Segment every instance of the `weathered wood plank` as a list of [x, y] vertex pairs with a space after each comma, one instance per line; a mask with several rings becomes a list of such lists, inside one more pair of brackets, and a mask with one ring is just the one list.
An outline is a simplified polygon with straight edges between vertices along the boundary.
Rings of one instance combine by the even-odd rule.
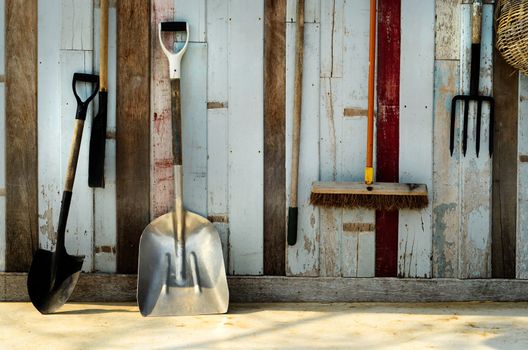
[[264, 275], [285, 275], [286, 228], [286, 179], [285, 164], [286, 160], [285, 145], [285, 129], [286, 119], [285, 115], [286, 81], [286, 0], [264, 0], [264, 127], [264, 209], [263, 213], [264, 219]]
[[461, 134], [458, 122], [455, 132], [455, 152], [451, 157], [449, 149], [451, 106], [452, 97], [459, 92], [459, 60], [436, 60], [435, 65], [435, 85], [433, 155], [434, 162], [433, 169], [433, 214], [432, 273], [433, 278], [458, 278], [458, 262], [460, 226], [460, 213], [459, 190], [460, 176], [459, 171]]
[[[5, 265], [6, 237], [5, 224], [6, 216], [5, 218], [6, 209], [5, 204], [6, 200], [5, 195], [5, 174], [6, 170], [5, 153], [5, 147], [3, 141], [0, 150], [0, 271], [5, 271]], [[0, 140], [5, 140], [6, 133], [5, 132], [5, 90], [4, 83], [0, 83]], [[0, 8], [0, 17], [3, 13], [2, 8]]]
[[343, 217], [342, 247], [341, 266], [341, 275], [344, 277], [373, 277], [375, 273], [375, 210], [344, 210]]
[[[93, 2], [82, 0], [61, 0], [60, 16], [61, 29], [60, 44], [61, 50], [93, 50], [93, 16], [94, 12], [93, 7]], [[48, 15], [50, 10], [47, 10], [46, 15]]]
[[10, 164], [6, 171], [6, 271], [24, 271], [28, 269], [31, 263], [33, 251], [38, 248], [38, 216], [37, 201], [38, 197], [37, 180], [37, 25], [37, 1], [5, 0], [5, 54], [8, 59], [5, 63], [5, 113], [10, 117], [6, 119], [6, 164]]
[[190, 43], [186, 53], [186, 58], [182, 60], [181, 93], [183, 148], [184, 192], [184, 206], [189, 210], [203, 216], [207, 216], [207, 118], [207, 69], [207, 43]]
[[[505, 302], [528, 301], [526, 293], [528, 281], [524, 280], [485, 279], [471, 280], [445, 279], [407, 279], [385, 278], [323, 278], [267, 276], [263, 277], [231, 276], [228, 280], [231, 302], [402, 302], [406, 303], [427, 302], [449, 302], [490, 301]], [[72, 302], [136, 302], [136, 275], [82, 274], [70, 300]], [[27, 273], [0, 273], [0, 301], [29, 301], [26, 285]]]
[[[94, 210], [93, 206], [94, 202], [93, 190], [87, 186], [88, 180], [88, 159], [90, 139], [91, 123], [88, 122], [83, 134], [78, 161], [72, 200], [66, 228], [65, 244], [68, 252], [75, 255], [84, 255], [83, 271], [88, 272], [93, 271], [93, 256]], [[56, 118], [55, 125], [60, 129], [60, 137], [54, 140], [40, 133], [43, 137], [38, 142], [43, 143], [50, 143], [59, 142], [60, 165], [59, 170], [60, 174], [61, 194], [66, 176], [66, 166], [69, 155], [74, 127], [77, 104], [71, 86], [73, 74], [77, 72], [88, 73], [92, 72], [93, 55], [91, 51], [73, 50], [60, 50], [60, 94], [58, 102], [60, 109], [60, 118]], [[41, 228], [41, 232], [53, 237], [52, 246], [56, 244], [56, 225], [48, 226], [50, 221], [58, 224], [59, 210], [52, 213], [45, 213], [52, 217], [46, 219], [46, 226]], [[77, 91], [84, 100], [90, 95], [94, 88], [92, 84], [77, 84]], [[87, 113], [87, 120], [93, 113], [93, 104], [90, 103]], [[85, 23], [86, 26], [92, 23]], [[58, 204], [60, 209], [60, 200]]]
[[[116, 9], [113, 1], [109, 1], [108, 46], [108, 88], [107, 128], [109, 135], [107, 135], [105, 154], [105, 188], [94, 188], [94, 270], [100, 272], [112, 273], [116, 271], [116, 176], [116, 144], [115, 137], [109, 137], [116, 132], [116, 48]], [[94, 45], [94, 62], [95, 70], [99, 71], [99, 38], [100, 14], [100, 7], [95, 7], [94, 12]]]
[[229, 123], [228, 127], [229, 143], [229, 210], [230, 232], [230, 260], [229, 273], [234, 274], [248, 274], [257, 275], [263, 273], [263, 125], [263, 12], [264, 6], [263, 0], [248, 2], [244, 0], [230, 0], [229, 7], [230, 12], [228, 53], [229, 61], [228, 77], [229, 85]]
[[458, 60], [460, 57], [460, 6], [461, 0], [436, 0], [435, 5], [436, 22], [435, 29], [435, 58], [438, 60]]
[[[342, 154], [343, 112], [344, 108], [342, 95], [343, 78], [343, 37], [344, 27], [343, 23], [344, 1], [340, 0], [321, 0], [320, 65], [320, 139], [319, 143], [320, 181], [341, 181], [345, 180], [342, 170], [343, 164], [341, 158]], [[343, 209], [337, 209], [319, 208], [320, 217], [319, 228], [320, 232], [319, 245], [319, 276], [341, 276], [342, 225]]]
[[[484, 104], [482, 112], [481, 147], [480, 157], [476, 157], [475, 143], [476, 109], [474, 104], [470, 104], [469, 115], [468, 140], [468, 147], [466, 156], [461, 158], [461, 231], [459, 273], [459, 278], [491, 278], [491, 171], [491, 160], [487, 151], [489, 137], [489, 107]], [[483, 5], [483, 17], [481, 45], [481, 60], [480, 95], [491, 96], [492, 72], [492, 44], [493, 12], [492, 5]], [[461, 10], [461, 26], [462, 30], [461, 43], [461, 87], [464, 94], [469, 93], [469, 78], [471, 38], [470, 27], [470, 4], [463, 4]], [[462, 128], [463, 118], [459, 112], [458, 122]]]
[[[62, 188], [61, 175], [64, 170], [61, 161], [61, 100], [62, 96], [61, 77], [61, 54], [60, 47], [61, 27], [60, 12], [61, 0], [48, 1], [46, 6], [38, 6], [38, 63], [38, 139], [40, 143], [38, 150], [38, 202], [39, 246], [44, 249], [53, 250], [57, 222], [60, 209]], [[76, 104], [70, 87], [68, 94], [72, 104]], [[69, 116], [73, 121], [74, 115]], [[64, 134], [65, 139], [69, 138]]]
[[[350, 2], [345, 2], [343, 22], [344, 29], [343, 48], [343, 80], [342, 103], [344, 107], [342, 124], [342, 143], [340, 159], [344, 180], [363, 183], [366, 154], [367, 112], [368, 93], [369, 41], [369, 19], [370, 1], [365, 0]], [[358, 232], [347, 232], [343, 228], [342, 239], [341, 274], [344, 277], [374, 277], [375, 249], [373, 243], [375, 239], [374, 226], [372, 229], [362, 230]], [[359, 223], [375, 224], [375, 210], [343, 210], [343, 225]]]
[[495, 98], [495, 114], [493, 166], [492, 209], [491, 266], [493, 278], [515, 278], [516, 251], [517, 187], [517, 175], [518, 171], [517, 156], [518, 117], [519, 109], [519, 72], [507, 64], [498, 51], [494, 48], [493, 59], [494, 63], [493, 72], [493, 94]]
[[[208, 43], [207, 72], [207, 131], [207, 208], [209, 217], [213, 216], [228, 218], [228, 166], [229, 162], [228, 141], [228, 57], [227, 47], [229, 14], [227, 1], [222, 0], [209, 0], [207, 4], [207, 39]], [[229, 240], [229, 222], [224, 222], [213, 223], [221, 236], [225, 265], [228, 266]]]
[[343, 46], [344, 28], [343, 24], [344, 8], [344, 0], [321, 0], [321, 59], [321, 77], [327, 78], [332, 77], [342, 77], [343, 65]]
[[[378, 21], [377, 86], [378, 105], [376, 123], [376, 182], [398, 182], [399, 174], [399, 132], [400, 88], [400, 31], [401, 1], [380, 0], [378, 6]], [[398, 270], [398, 211], [387, 212], [376, 211], [376, 277], [396, 277]]]
[[[320, 4], [320, 0], [306, 0], [305, 4], [304, 23], [320, 23], [320, 12], [321, 8]], [[287, 2], [286, 15], [286, 19], [287, 23], [296, 23], [296, 13], [298, 0], [286, 0]]]
[[[150, 196], [151, 218], [156, 218], [170, 211], [173, 207], [173, 178], [171, 138], [171, 114], [170, 93], [169, 72], [168, 61], [160, 46], [157, 33], [159, 22], [174, 20], [174, 0], [151, 0], [151, 8], [150, 29], [152, 34], [150, 38], [151, 59], [150, 68], [151, 72], [150, 89], [151, 127], [150, 131], [151, 137], [151, 179]], [[171, 36], [164, 33], [165, 43], [169, 48]]]
[[[1, 25], [0, 28], [0, 82], [4, 82], [5, 80], [4, 73], [5, 75], [5, 25]], [[5, 21], [5, 0], [0, 0], [0, 18], [3, 18]]]
[[206, 40], [206, 29], [207, 25], [206, 16], [206, 0], [197, 0], [193, 1], [181, 0], [174, 0], [175, 19], [180, 20], [185, 20], [189, 25], [190, 38], [188, 39], [192, 42], [200, 42], [204, 43]]
[[520, 74], [519, 83], [519, 100], [518, 104], [519, 108], [518, 123], [518, 142], [517, 151], [518, 155], [517, 196], [517, 214], [516, 237], [516, 278], [523, 279], [528, 279], [528, 162], [525, 161], [528, 154], [528, 78], [525, 74]]
[[[435, 19], [435, 4], [431, 1], [412, 0], [402, 2], [401, 13], [401, 58], [400, 81], [400, 102], [399, 183], [418, 183], [427, 185], [430, 199], [433, 188], [433, 116], [434, 70]], [[399, 218], [398, 277], [431, 277], [432, 235], [432, 204], [422, 210], [400, 210]], [[419, 37], [412, 34], [420, 33]]]
[[137, 271], [137, 258], [139, 242], [139, 238], [144, 227], [148, 224], [150, 217], [149, 209], [150, 161], [149, 108], [149, 84], [150, 80], [149, 67], [145, 62], [149, 62], [150, 57], [149, 46], [150, 8], [149, 2], [135, 0], [117, 2], [117, 55], [116, 140], [117, 244], [117, 272], [130, 273]]
[[[303, 83], [302, 88], [303, 97], [301, 111], [302, 115], [298, 189], [298, 244], [287, 247], [287, 263], [286, 274], [296, 276], [317, 276], [319, 272], [319, 209], [309, 204], [311, 183], [319, 179], [319, 132], [320, 124], [319, 120], [320, 66], [320, 25], [316, 23], [307, 23], [304, 27], [305, 32], [304, 37]], [[296, 23], [287, 23], [287, 35], [286, 72], [287, 76], [286, 85], [286, 154], [291, 155], [293, 114], [295, 41]], [[286, 156], [286, 174], [290, 174], [291, 164], [291, 157]], [[287, 187], [286, 193], [289, 197], [291, 181], [286, 181]]]
[[[320, 98], [320, 139], [319, 143], [320, 177], [322, 181], [336, 181], [343, 180], [341, 168], [342, 164], [340, 159], [342, 139], [343, 108], [341, 102], [342, 78], [320, 78], [320, 85], [321, 89]], [[319, 208], [320, 215], [319, 228], [320, 233], [319, 244], [319, 276], [330, 277], [340, 276], [341, 272], [341, 255], [342, 221], [343, 209], [335, 208]], [[325, 58], [321, 56], [321, 61]]]

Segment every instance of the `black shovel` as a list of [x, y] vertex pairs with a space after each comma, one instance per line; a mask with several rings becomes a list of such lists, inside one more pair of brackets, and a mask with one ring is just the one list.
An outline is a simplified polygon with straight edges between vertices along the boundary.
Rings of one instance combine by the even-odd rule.
[[[71, 145], [59, 218], [57, 234], [56, 250], [53, 252], [41, 249], [37, 250], [34, 255], [28, 276], [27, 284], [29, 296], [34, 306], [43, 314], [53, 313], [66, 303], [73, 291], [79, 277], [85, 256], [74, 256], [67, 253], [65, 247], [65, 233], [68, 214], [70, 206], [83, 129], [88, 106], [97, 93], [99, 76], [95, 75], [75, 73], [72, 82], [74, 94], [77, 101], [76, 121]], [[85, 101], [81, 100], [76, 91], [76, 82], [87, 82], [95, 85], [93, 92]]]
[[480, 0], [474, 0], [472, 7], [472, 36], [471, 57], [470, 80], [470, 95], [457, 95], [453, 97], [452, 102], [450, 134], [450, 154], [453, 155], [455, 130], [456, 112], [457, 101], [464, 101], [463, 127], [462, 134], [462, 149], [464, 157], [467, 151], [468, 128], [469, 112], [469, 104], [472, 100], [477, 103], [476, 127], [476, 156], [479, 157], [480, 147], [481, 121], [482, 117], [482, 104], [485, 102], [489, 103], [490, 109], [489, 154], [491, 158], [493, 151], [493, 140], [494, 114], [494, 99], [490, 96], [483, 96], [479, 95], [480, 60], [481, 52], [481, 38], [482, 16], [482, 4]]

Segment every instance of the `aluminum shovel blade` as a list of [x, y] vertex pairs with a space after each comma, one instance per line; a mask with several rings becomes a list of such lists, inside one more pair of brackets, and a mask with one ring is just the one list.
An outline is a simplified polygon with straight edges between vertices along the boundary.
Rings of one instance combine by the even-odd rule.
[[185, 257], [184, 262], [185, 276], [184, 280], [177, 281], [175, 274], [177, 270], [176, 244], [173, 226], [172, 212], [164, 215], [151, 222], [144, 230], [141, 236], [139, 251], [138, 284], [137, 298], [140, 311], [143, 316], [158, 316], [212, 314], [227, 312], [229, 296], [221, 243], [218, 232], [208, 220], [189, 211], [185, 211], [185, 226], [184, 230], [185, 250]]

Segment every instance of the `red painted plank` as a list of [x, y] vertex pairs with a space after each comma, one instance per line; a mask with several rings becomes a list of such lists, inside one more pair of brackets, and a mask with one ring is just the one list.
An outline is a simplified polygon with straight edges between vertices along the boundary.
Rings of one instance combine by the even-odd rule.
[[[378, 47], [377, 70], [377, 88], [378, 104], [376, 146], [376, 182], [399, 182], [399, 96], [400, 74], [400, 24], [401, 0], [378, 0]], [[398, 240], [398, 211], [382, 212], [377, 211], [376, 216], [376, 255], [375, 276], [380, 277], [397, 277]]]

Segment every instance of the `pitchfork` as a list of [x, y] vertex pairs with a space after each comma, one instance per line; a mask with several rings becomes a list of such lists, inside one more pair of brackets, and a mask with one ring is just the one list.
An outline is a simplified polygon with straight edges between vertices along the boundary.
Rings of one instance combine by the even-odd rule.
[[476, 155], [479, 156], [482, 112], [482, 102], [489, 102], [490, 109], [489, 155], [491, 157], [493, 150], [494, 104], [494, 99], [490, 96], [483, 96], [479, 95], [480, 58], [481, 50], [481, 37], [482, 15], [482, 4], [480, 0], [475, 0], [472, 5], [472, 35], [471, 58], [470, 83], [470, 95], [455, 95], [452, 100], [451, 118], [450, 141], [450, 152], [452, 157], [454, 148], [454, 138], [456, 115], [456, 111], [457, 101], [464, 101], [463, 135], [462, 146], [463, 155], [466, 156], [467, 146], [468, 130], [469, 102], [473, 101], [477, 102], [476, 139]]

